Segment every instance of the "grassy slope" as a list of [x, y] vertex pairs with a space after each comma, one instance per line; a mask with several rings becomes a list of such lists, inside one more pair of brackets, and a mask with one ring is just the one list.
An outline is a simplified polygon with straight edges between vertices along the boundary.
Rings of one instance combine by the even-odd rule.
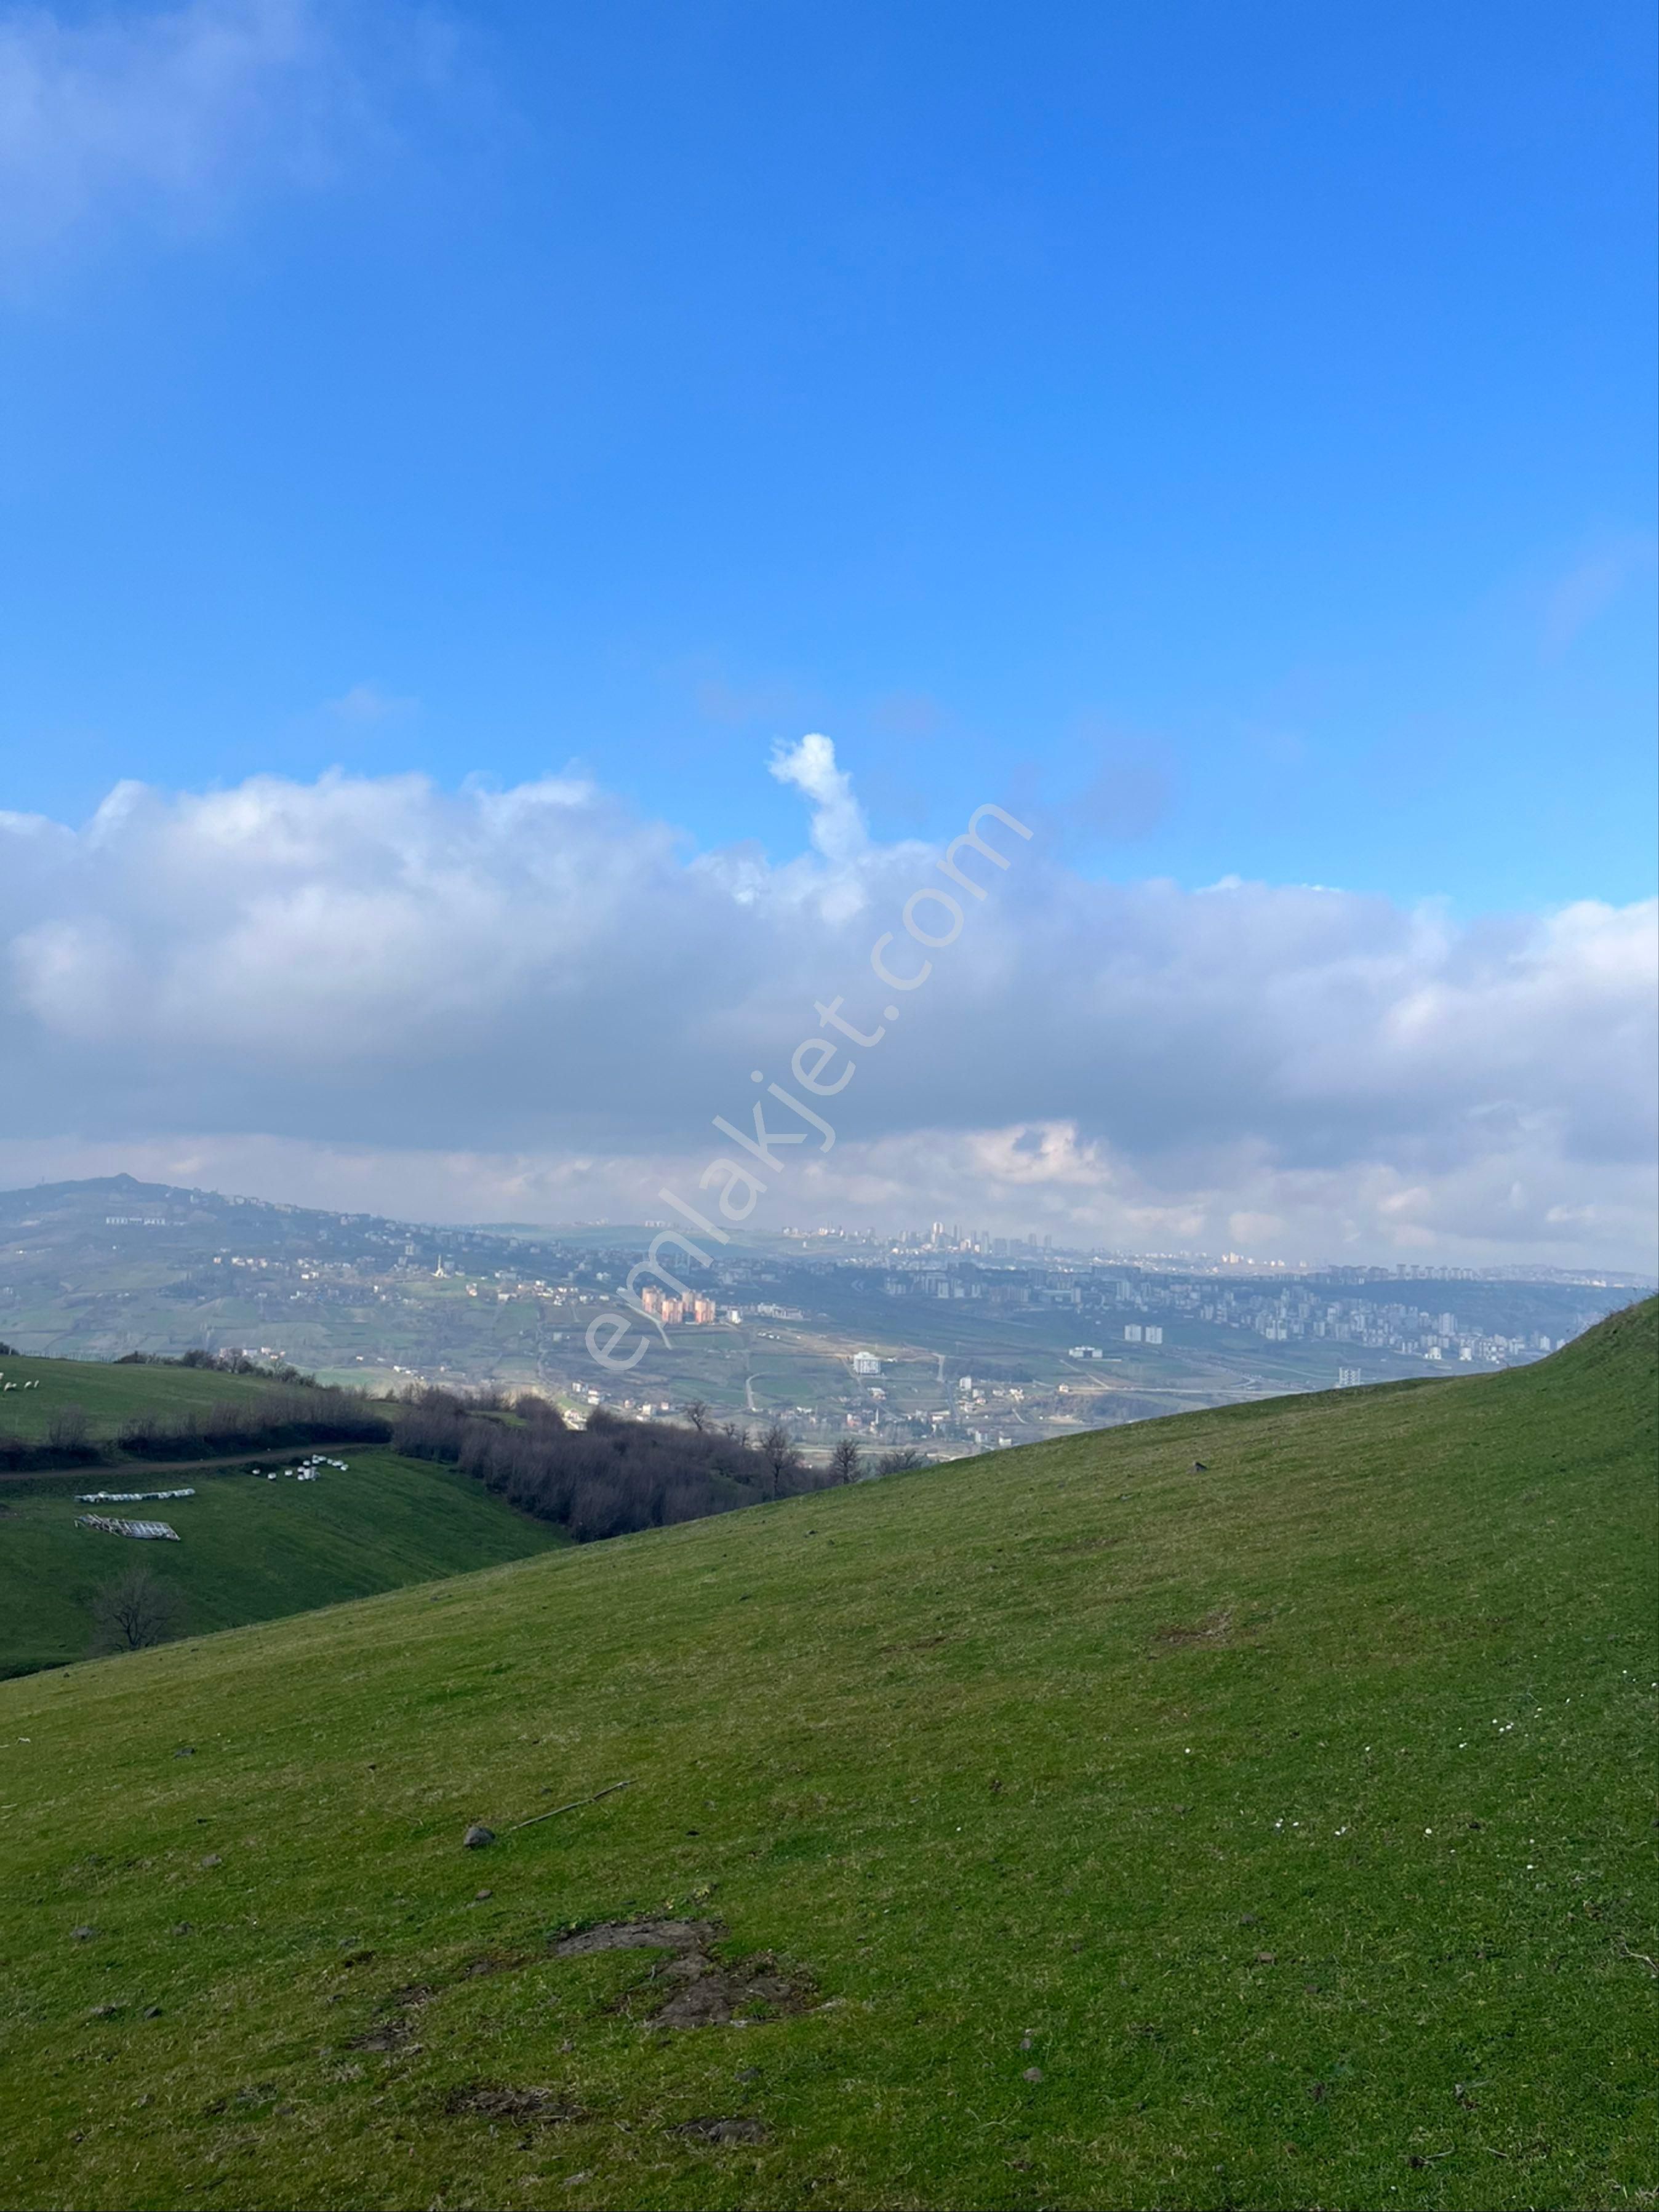
[[204, 1410], [210, 1405], [255, 1399], [276, 1387], [265, 1379], [203, 1370], [46, 1358], [0, 1358], [0, 1379], [6, 1382], [39, 1382], [39, 1389], [0, 1394], [0, 1428], [33, 1441], [45, 1441], [52, 1413], [76, 1404], [86, 1410], [94, 1437], [112, 1439], [125, 1419], [147, 1413], [173, 1419]]
[[[259, 1621], [540, 1553], [567, 1541], [562, 1531], [514, 1512], [455, 1470], [374, 1449], [321, 1447], [348, 1463], [346, 1474], [330, 1469], [314, 1484], [254, 1480], [246, 1474], [100, 1468], [0, 1485], [0, 1675], [83, 1657], [91, 1634], [88, 1603], [95, 1587], [140, 1559], [181, 1591], [194, 1633]], [[76, 1526], [77, 1490], [195, 1486], [195, 1498], [148, 1506], [105, 1506], [103, 1512], [162, 1517], [179, 1532], [179, 1544], [145, 1544]], [[287, 1463], [298, 1454], [264, 1455], [264, 1464]]]
[[[1655, 2202], [1644, 2038], [1658, 1949], [1638, 1858], [1650, 1818], [1653, 1304], [1530, 1370], [1206, 1412], [591, 1547], [224, 1637], [0, 1686], [8, 1869], [2, 2183], [31, 2205], [1582, 2207]], [[720, 1917], [738, 1953], [769, 1948], [814, 1978], [822, 2008], [763, 2025], [664, 2033], [611, 2008], [648, 1956], [549, 1957], [550, 1930], [672, 1903]], [[478, 2081], [552, 2088], [586, 2116], [556, 2126], [449, 2113], [452, 2093]], [[632, 1790], [464, 1855], [467, 1820], [497, 1825], [626, 1777]], [[352, 2049], [410, 1983], [430, 1988], [399, 2051]], [[715, 2146], [672, 2131], [687, 2119], [756, 2117], [770, 2141]]]

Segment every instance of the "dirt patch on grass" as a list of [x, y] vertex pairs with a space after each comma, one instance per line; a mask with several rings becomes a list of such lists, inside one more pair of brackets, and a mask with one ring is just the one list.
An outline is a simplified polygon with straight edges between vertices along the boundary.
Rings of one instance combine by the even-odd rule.
[[685, 2029], [736, 2022], [752, 2022], [802, 2009], [807, 1996], [798, 1983], [781, 1972], [771, 1954], [760, 1954], [726, 1969], [702, 1954], [692, 1954], [659, 1970], [647, 1987], [667, 1982], [672, 1987], [662, 2002], [647, 2015], [652, 2024], [667, 2028]]
[[419, 2049], [412, 2041], [413, 2029], [403, 2020], [388, 2021], [359, 2036], [349, 2039], [344, 2047], [353, 2051], [387, 2054]]
[[1168, 1626], [1155, 1632], [1153, 1644], [1163, 1650], [1219, 1644], [1230, 1639], [1234, 1617], [1231, 1608], [1213, 1612], [1196, 1625]]
[[448, 2093], [442, 2108], [448, 2117], [475, 2117], [525, 2124], [556, 2124], [577, 2122], [586, 2116], [548, 2087], [516, 2087], [483, 2081], [459, 2086]]
[[720, 2024], [745, 2024], [803, 2009], [811, 1993], [802, 1977], [786, 1972], [773, 1954], [765, 1952], [731, 1964], [714, 1958], [710, 1947], [726, 1933], [717, 1923], [653, 1919], [602, 1924], [563, 1939], [554, 1954], [562, 1958], [621, 1949], [668, 1950], [675, 1955], [658, 1965], [619, 1998], [616, 2009], [665, 2028], [687, 2029]]
[[665, 1918], [599, 1924], [565, 1937], [555, 1948], [555, 1957], [566, 1958], [617, 1949], [659, 1948], [685, 1952], [701, 1950], [723, 1932], [715, 1923]]

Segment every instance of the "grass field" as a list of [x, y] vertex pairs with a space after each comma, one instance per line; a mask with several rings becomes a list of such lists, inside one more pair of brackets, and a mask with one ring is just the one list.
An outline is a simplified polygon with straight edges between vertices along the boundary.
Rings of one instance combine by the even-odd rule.
[[6, 1391], [0, 1397], [0, 1428], [33, 1442], [45, 1441], [52, 1415], [70, 1406], [80, 1406], [88, 1416], [89, 1434], [95, 1439], [112, 1439], [124, 1421], [143, 1414], [177, 1419], [225, 1402], [252, 1403], [276, 1389], [269, 1379], [200, 1370], [62, 1358], [0, 1357], [0, 1381], [9, 1383], [38, 1382], [36, 1389]]
[[[1237, 1407], [1065, 1441], [550, 1556], [274, 1624], [0, 1686], [0, 1817], [7, 1837], [0, 2186], [29, 2206], [461, 2207], [1626, 2207], [1659, 2203], [1650, 2054], [1656, 1979], [1652, 1838], [1655, 1307], [1650, 1301], [1534, 1368]], [[570, 1929], [666, 1912], [707, 1921], [704, 1972], [684, 1930], [656, 1948], [559, 1953]], [[738, 2018], [683, 2030], [651, 2023], [658, 2007], [725, 1990]], [[509, 1835], [507, 1824], [626, 1779], [631, 1787]], [[460, 1849], [471, 1820], [504, 1832], [486, 1850]]]
[[[562, 1530], [514, 1512], [454, 1469], [400, 1457], [387, 1449], [322, 1447], [349, 1471], [326, 1470], [316, 1483], [253, 1479], [245, 1473], [98, 1469], [9, 1481], [0, 1487], [0, 1674], [15, 1674], [85, 1656], [91, 1634], [89, 1604], [94, 1589], [140, 1559], [184, 1597], [187, 1627], [195, 1634], [267, 1620], [538, 1553], [568, 1541]], [[167, 1520], [181, 1541], [143, 1543], [75, 1525], [86, 1510]], [[159, 1504], [85, 1508], [74, 1502], [77, 1490], [185, 1486], [198, 1494]], [[302, 1455], [288, 1450], [251, 1463], [283, 1465]]]

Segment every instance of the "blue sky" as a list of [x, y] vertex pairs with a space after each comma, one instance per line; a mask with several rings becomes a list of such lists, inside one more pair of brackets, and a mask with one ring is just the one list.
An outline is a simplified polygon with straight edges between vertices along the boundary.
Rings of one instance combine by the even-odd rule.
[[574, 8], [476, 0], [434, 19], [398, 6], [293, 9], [313, 49], [253, 94], [240, 136], [180, 185], [93, 177], [73, 209], [11, 237], [1, 379], [7, 805], [77, 821], [119, 776], [199, 789], [258, 770], [405, 769], [515, 781], [572, 761], [703, 843], [799, 844], [799, 808], [759, 768], [773, 739], [828, 731], [882, 835], [940, 834], [982, 797], [1017, 793], [1091, 873], [1324, 883], [1478, 913], [1651, 890], [1652, 477], [1649, 10], [1635, 4], [1321, 8], [726, 4]]

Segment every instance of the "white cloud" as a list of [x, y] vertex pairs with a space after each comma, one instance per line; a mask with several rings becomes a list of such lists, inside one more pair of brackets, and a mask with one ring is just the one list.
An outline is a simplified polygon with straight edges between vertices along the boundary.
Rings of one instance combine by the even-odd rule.
[[864, 858], [869, 848], [869, 835], [863, 811], [854, 795], [850, 775], [837, 767], [832, 741], [820, 734], [808, 734], [793, 745], [775, 744], [769, 771], [778, 781], [796, 787], [812, 804], [811, 843], [824, 859], [838, 866], [854, 866]]
[[365, 16], [345, 0], [187, 0], [175, 7], [111, 6], [91, 15], [36, 5], [0, 6], [0, 258], [15, 270], [93, 222], [141, 222], [191, 229], [218, 224], [247, 185], [260, 180], [306, 188], [332, 180], [353, 149], [388, 140], [386, 100], [402, 86], [441, 80], [452, 64], [442, 17], [399, 10]]
[[747, 1126], [753, 1066], [790, 1086], [789, 1056], [831, 998], [866, 1032], [901, 1007], [832, 1108], [836, 1148], [800, 1147], [765, 1200], [766, 1218], [960, 1219], [1149, 1248], [1253, 1246], [1285, 1256], [1530, 1257], [1645, 1266], [1651, 1257], [1655, 908], [1581, 902], [1552, 915], [1455, 927], [1441, 912], [1303, 886], [1092, 883], [993, 823], [1010, 868], [974, 867], [988, 885], [921, 990], [897, 994], [871, 973], [871, 945], [890, 931], [890, 962], [921, 961], [900, 918], [910, 893], [939, 877], [933, 848], [875, 844], [828, 739], [781, 750], [772, 770], [810, 802], [810, 850], [775, 865], [750, 849], [705, 854], [577, 778], [450, 794], [419, 777], [257, 778], [227, 792], [174, 796], [123, 785], [83, 830], [0, 815], [0, 1168], [21, 1178], [111, 1167], [441, 1218], [639, 1217], [666, 1174], [693, 1177], [716, 1146], [715, 1114]]

